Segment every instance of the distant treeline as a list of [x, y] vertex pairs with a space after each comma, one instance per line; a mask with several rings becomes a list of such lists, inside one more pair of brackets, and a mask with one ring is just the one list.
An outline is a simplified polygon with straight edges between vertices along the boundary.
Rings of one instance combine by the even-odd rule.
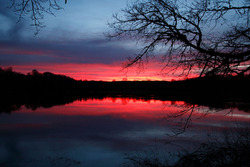
[[[25, 75], [20, 73], [14, 72], [11, 67], [4, 69], [0, 68], [0, 79], [1, 103], [30, 104], [32, 109], [41, 106], [46, 107], [62, 104], [69, 103], [77, 99], [95, 97], [93, 98], [115, 97], [128, 97], [150, 99], [168, 100], [175, 101], [185, 101], [192, 104], [197, 104], [218, 107], [223, 103], [225, 105], [228, 101], [232, 102], [236, 105], [239, 101], [247, 104], [246, 108], [249, 108], [249, 95], [250, 91], [249, 87], [250, 83], [250, 76], [239, 77], [229, 76], [225, 77], [219, 76], [207, 77], [190, 79], [186, 80], [169, 82], [165, 81], [116, 81], [112, 82], [98, 81], [78, 81], [64, 75], [59, 75], [48, 72], [41, 73], [35, 70]], [[5, 109], [0, 105], [0, 112]]]

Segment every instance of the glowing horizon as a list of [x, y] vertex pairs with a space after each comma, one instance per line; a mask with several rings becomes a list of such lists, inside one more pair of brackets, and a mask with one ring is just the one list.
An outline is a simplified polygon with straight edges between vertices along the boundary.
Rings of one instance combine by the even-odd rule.
[[[170, 81], [174, 79], [178, 79], [181, 77], [176, 76], [172, 76], [168, 77], [160, 73], [161, 70], [151, 63], [150, 67], [138, 74], [137, 69], [131, 68], [126, 69], [128, 70], [122, 70], [121, 63], [115, 63], [110, 65], [104, 64], [54, 64], [20, 65], [12, 65], [13, 71], [21, 73], [26, 74], [30, 72], [34, 69], [41, 73], [47, 72], [51, 72], [51, 73], [64, 75], [72, 78], [76, 80], [99, 81]], [[4, 68], [11, 67], [9, 66], [2, 66]]]
[[[144, 70], [138, 74], [139, 70], [135, 67], [124, 70], [122, 64], [129, 57], [133, 57], [141, 51], [141, 46], [135, 41], [126, 39], [116, 40], [107, 40], [103, 33], [111, 31], [107, 24], [108, 20], [112, 18], [112, 14], [126, 6], [126, 0], [117, 1], [113, 0], [105, 0], [105, 2], [86, 1], [76, 2], [69, 2], [64, 6], [65, 10], [55, 11], [56, 18], [50, 15], [46, 15], [43, 20], [47, 26], [41, 30], [37, 36], [34, 36], [34, 27], [30, 26], [32, 22], [27, 15], [20, 23], [16, 24], [17, 18], [15, 14], [8, 6], [10, 2], [4, 1], [0, 1], [0, 23], [2, 23], [0, 27], [0, 67], [4, 68], [8, 67], [12, 67], [14, 71], [26, 74], [34, 69], [40, 72], [51, 72], [55, 74], [60, 74], [68, 76], [77, 80], [114, 81], [163, 81], [179, 80], [184, 77], [178, 77], [178, 72], [174, 75], [167, 75], [162, 72], [164, 64], [152, 59], [145, 66]], [[85, 18], [83, 22], [81, 18]]]

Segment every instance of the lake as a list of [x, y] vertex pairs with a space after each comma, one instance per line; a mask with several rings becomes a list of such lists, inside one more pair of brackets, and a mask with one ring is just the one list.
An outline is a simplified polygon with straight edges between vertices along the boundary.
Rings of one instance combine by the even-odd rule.
[[215, 109], [204, 106], [193, 105], [180, 101], [161, 101], [161, 100], [119, 97], [106, 97], [101, 99], [95, 98], [90, 98], [80, 99], [68, 104], [45, 107], [35, 107], [31, 105], [23, 105], [10, 113], [0, 113], [0, 166], [9, 167], [44, 167], [58, 167], [76, 167], [84, 167], [88, 166], [95, 167], [108, 166], [113, 167], [122, 166], [126, 160], [123, 159], [128, 155], [149, 154], [159, 154], [168, 158], [169, 152], [174, 153], [184, 149], [190, 151], [198, 147], [201, 143], [206, 142], [211, 135], [221, 138], [225, 132], [237, 129], [249, 129], [250, 123], [250, 113], [237, 108], [233, 108]]

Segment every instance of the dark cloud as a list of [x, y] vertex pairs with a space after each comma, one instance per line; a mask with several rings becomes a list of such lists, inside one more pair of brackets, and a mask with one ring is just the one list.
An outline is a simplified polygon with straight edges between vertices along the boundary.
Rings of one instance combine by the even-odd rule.
[[[128, 57], [132, 56], [135, 52], [134, 50], [124, 46], [115, 41], [110, 41], [106, 40], [103, 36], [97, 38], [92, 36], [93, 34], [86, 32], [88, 39], [75, 39], [75, 37], [64, 39], [62, 40], [58, 38], [56, 34], [63, 34], [63, 30], [59, 28], [56, 32], [53, 28], [53, 34], [50, 33], [51, 29], [44, 28], [42, 33], [35, 37], [33, 36], [34, 32], [34, 27], [30, 26], [29, 20], [28, 16], [17, 23], [19, 16], [13, 10], [13, 8], [9, 8], [11, 4], [11, 1], [6, 1], [0, 1], [0, 21], [2, 20], [0, 31], [0, 66], [27, 65], [31, 65], [34, 63], [73, 63], [86, 64], [94, 63], [111, 64], [118, 61], [118, 62], [123, 61]], [[49, 36], [45, 36], [46, 33]]]
[[113, 41], [111, 42], [104, 39], [80, 40], [76, 41], [62, 41], [64, 42], [56, 41], [40, 41], [36, 39], [31, 40], [21, 41], [16, 40], [6, 41], [0, 41], [0, 59], [1, 65], [11, 65], [22, 64], [22, 65], [42, 62], [51, 63], [94, 63], [111, 64], [118, 61], [125, 61], [126, 57], [131, 56], [134, 52], [133, 50], [114, 44]]
[[1, 24], [0, 33], [0, 40], [16, 40], [14, 41], [20, 40], [20, 33], [22, 32], [25, 22], [24, 24], [24, 20], [23, 20], [19, 22], [18, 21], [19, 16], [14, 12], [13, 8], [9, 8], [11, 7], [11, 2], [9, 1], [0, 1], [0, 26]]
[[7, 1], [9, 0], [5, 1], [0, 1], [0, 13], [5, 15], [12, 16], [13, 16], [13, 13], [9, 12], [11, 11], [10, 5], [11, 7], [11, 1]]

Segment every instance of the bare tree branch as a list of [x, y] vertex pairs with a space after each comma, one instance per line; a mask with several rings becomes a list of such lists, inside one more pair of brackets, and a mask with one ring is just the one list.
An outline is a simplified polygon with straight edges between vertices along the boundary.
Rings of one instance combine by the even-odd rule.
[[157, 45], [164, 45], [166, 50], [165, 61], [168, 66], [172, 66], [176, 70], [182, 68], [184, 76], [192, 72], [199, 71], [200, 76], [217, 74], [224, 75], [233, 74], [242, 75], [249, 73], [250, 59], [250, 35], [249, 22], [250, 2], [247, 0], [243, 1], [232, 0], [222, 1], [210, 0], [192, 1], [192, 3], [185, 0], [141, 0], [129, 5], [123, 12], [123, 16], [114, 15], [114, 21], [108, 25], [115, 31], [107, 36], [111, 38], [118, 37], [128, 37], [143, 42], [145, 45], [141, 53], [134, 58], [127, 62], [125, 67], [129, 67], [136, 64], [146, 58], [153, 55], [153, 52], [157, 52]]
[[[44, 23], [40, 20], [43, 20], [44, 18], [44, 14], [47, 14], [54, 15], [54, 11], [64, 9], [58, 4], [57, 0], [9, 0], [11, 1], [11, 4], [10, 8], [13, 8], [15, 13], [17, 13], [19, 17], [18, 22], [20, 22], [23, 18], [25, 16], [29, 14], [30, 14], [30, 18], [34, 22], [30, 25], [35, 27], [35, 35], [37, 35], [39, 33], [40, 29], [45, 27]], [[67, 2], [67, 0], [65, 0], [65, 5]]]

